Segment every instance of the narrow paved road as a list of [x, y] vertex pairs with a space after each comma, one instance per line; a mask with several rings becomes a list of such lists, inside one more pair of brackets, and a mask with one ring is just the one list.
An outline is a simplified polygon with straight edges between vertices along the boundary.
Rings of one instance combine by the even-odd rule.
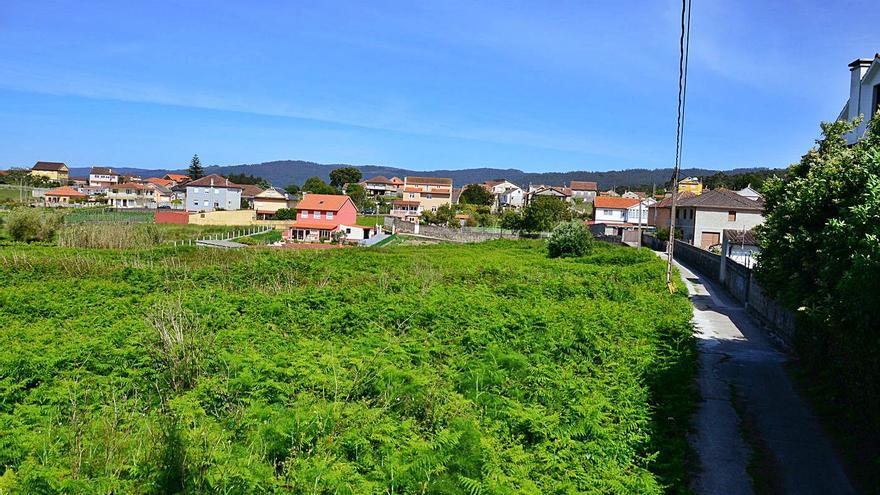
[[700, 468], [692, 487], [697, 494], [753, 494], [757, 486], [769, 493], [804, 494], [855, 494], [854, 490], [816, 420], [792, 386], [784, 367], [787, 355], [776, 350], [769, 340], [766, 331], [756, 324], [741, 305], [724, 291], [685, 265], [678, 265], [693, 300], [700, 364], [698, 380], [702, 401], [694, 418], [690, 440], [699, 457]]

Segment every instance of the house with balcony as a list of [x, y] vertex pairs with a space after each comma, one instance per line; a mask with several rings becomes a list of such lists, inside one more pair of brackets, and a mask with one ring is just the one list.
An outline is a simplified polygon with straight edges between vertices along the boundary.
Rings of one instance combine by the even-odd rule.
[[[640, 200], [631, 198], [599, 196], [594, 198], [593, 209], [593, 219], [588, 222], [591, 226], [591, 230], [597, 233], [607, 235], [620, 235], [622, 231], [633, 227], [633, 222], [629, 221], [629, 215], [632, 208], [637, 214], [640, 203]], [[647, 211], [645, 215], [647, 219]], [[638, 221], [636, 218], [636, 226]]]
[[113, 184], [108, 186], [107, 199], [108, 205], [118, 208], [147, 208], [153, 196], [147, 192], [147, 188], [141, 184], [130, 182], [125, 182], [120, 184]]
[[61, 162], [49, 162], [39, 161], [30, 169], [30, 175], [36, 177], [44, 177], [48, 180], [64, 184], [68, 181], [69, 171], [67, 165]]
[[93, 167], [90, 168], [88, 181], [90, 186], [102, 186], [107, 187], [120, 182], [120, 175], [113, 172], [112, 168], [106, 167]]
[[207, 212], [218, 210], [239, 210], [241, 206], [242, 187], [217, 174], [212, 174], [186, 183], [186, 211]]
[[375, 198], [381, 197], [392, 198], [397, 196], [405, 182], [397, 177], [388, 178], [384, 176], [375, 176], [360, 183], [364, 188], [368, 196]]
[[44, 194], [45, 206], [70, 206], [79, 203], [83, 203], [88, 199], [88, 195], [81, 192], [70, 186], [63, 186], [48, 190]]
[[452, 204], [452, 198], [453, 180], [448, 178], [406, 176], [401, 191], [401, 198], [392, 202], [390, 215], [416, 221], [423, 211], [429, 211], [436, 212], [441, 205]]
[[868, 122], [880, 109], [880, 54], [875, 54], [873, 58], [865, 58], [857, 59], [849, 64], [850, 76], [849, 98], [838, 116], [838, 120], [846, 120], [851, 121], [861, 116], [862, 121], [854, 131], [845, 136], [847, 143], [852, 144], [862, 138], [867, 128]]

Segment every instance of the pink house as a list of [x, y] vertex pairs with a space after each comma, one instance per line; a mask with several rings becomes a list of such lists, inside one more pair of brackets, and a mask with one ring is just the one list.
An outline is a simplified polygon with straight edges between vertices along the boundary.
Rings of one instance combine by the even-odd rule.
[[357, 210], [350, 197], [342, 195], [307, 194], [296, 206], [297, 214], [296, 220], [285, 234], [286, 238], [290, 240], [311, 241], [319, 241], [331, 238], [331, 233], [346, 227], [353, 227], [357, 225]]

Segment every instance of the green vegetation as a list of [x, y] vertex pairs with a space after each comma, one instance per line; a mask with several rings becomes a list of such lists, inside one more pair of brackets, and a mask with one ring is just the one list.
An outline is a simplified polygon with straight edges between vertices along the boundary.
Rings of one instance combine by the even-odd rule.
[[652, 253], [599, 243], [587, 257], [549, 259], [541, 241], [496, 241], [480, 244], [317, 251], [172, 249], [167, 247], [134, 251], [70, 249], [19, 245], [0, 249], [0, 479], [0, 493], [430, 493], [434, 494], [655, 493], [685, 490], [686, 418], [693, 403], [694, 348], [689, 321], [691, 308], [686, 296], [668, 294], [663, 283], [664, 265]]
[[197, 154], [194, 154], [189, 167], [187, 173], [191, 180], [196, 180], [204, 176], [204, 169]]
[[56, 232], [62, 225], [62, 214], [55, 210], [20, 207], [12, 210], [3, 216], [3, 225], [6, 236], [13, 241], [24, 242], [48, 242], [53, 240]]
[[140, 222], [153, 222], [155, 213], [151, 211], [129, 211], [122, 209], [118, 209], [103, 207], [96, 207], [92, 208], [79, 208], [71, 210], [65, 210], [64, 220], [65, 224], [73, 224], [83, 222], [125, 222], [129, 223]]
[[349, 166], [347, 167], [342, 167], [331, 170], [329, 174], [330, 181], [330, 185], [335, 188], [341, 188], [346, 184], [355, 184], [362, 180], [362, 172], [356, 167]]
[[101, 224], [87, 223], [81, 223], [67, 226], [60, 230], [57, 237], [57, 245], [64, 247], [122, 249], [144, 248], [157, 245], [163, 240], [160, 230], [156, 224], [149, 224], [105, 223]]
[[880, 378], [880, 341], [877, 337], [877, 323], [880, 319], [880, 192], [880, 117], [874, 117], [863, 139], [854, 146], [847, 146], [843, 135], [853, 129], [853, 123], [838, 122], [822, 124], [823, 138], [798, 163], [790, 167], [784, 177], [767, 180], [764, 187], [766, 221], [759, 234], [762, 250], [757, 274], [765, 289], [797, 314], [796, 346], [806, 368], [814, 371], [813, 383], [828, 384], [826, 402], [839, 410], [838, 419], [854, 436], [874, 439], [872, 451], [855, 454], [864, 459], [873, 475], [872, 487], [880, 486], [877, 467], [880, 459]]
[[494, 195], [488, 190], [480, 184], [470, 184], [465, 186], [459, 198], [459, 203], [466, 204], [488, 206], [492, 204], [494, 200]]
[[323, 181], [320, 177], [315, 176], [310, 178], [305, 181], [301, 189], [302, 191], [310, 193], [321, 194], [325, 194], [338, 195], [342, 193], [339, 190]]
[[295, 220], [296, 218], [297, 210], [289, 208], [280, 208], [275, 212], [274, 217], [277, 220]]
[[550, 257], [579, 257], [588, 254], [592, 246], [593, 237], [591, 233], [583, 222], [576, 221], [572, 221], [561, 224], [554, 228], [548, 242], [548, 253]]
[[382, 225], [385, 219], [381, 216], [371, 215], [358, 215], [356, 220], [356, 224], [360, 226], [374, 226], [377, 224]]

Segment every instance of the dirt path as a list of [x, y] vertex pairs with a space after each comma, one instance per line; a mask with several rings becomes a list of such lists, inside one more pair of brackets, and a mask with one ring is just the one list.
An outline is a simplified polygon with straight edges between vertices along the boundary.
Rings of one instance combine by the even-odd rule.
[[699, 388], [703, 399], [693, 420], [693, 429], [690, 440], [698, 455], [700, 468], [693, 484], [695, 493], [729, 495], [759, 493], [813, 494], [855, 494], [854, 490], [816, 420], [794, 389], [784, 367], [787, 355], [775, 349], [764, 330], [753, 321], [742, 306], [725, 292], [686, 266], [678, 265], [692, 296], [700, 357]]

